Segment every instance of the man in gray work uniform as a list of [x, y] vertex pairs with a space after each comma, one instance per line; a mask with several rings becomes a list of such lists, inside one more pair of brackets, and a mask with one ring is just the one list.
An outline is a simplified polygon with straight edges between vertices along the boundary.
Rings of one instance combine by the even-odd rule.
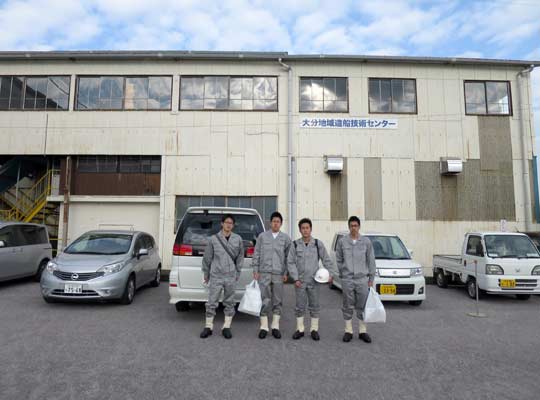
[[276, 211], [270, 215], [271, 229], [261, 233], [257, 239], [252, 262], [254, 277], [258, 282], [260, 287], [262, 300], [262, 307], [260, 315], [260, 322], [259, 339], [265, 339], [268, 333], [268, 313], [272, 308], [272, 335], [277, 339], [281, 338], [279, 325], [282, 308], [283, 294], [283, 285], [287, 278], [287, 263], [286, 261], [291, 243], [290, 237], [286, 234], [280, 231], [283, 220], [282, 215]]
[[205, 250], [202, 265], [203, 276], [204, 282], [208, 284], [208, 301], [206, 304], [206, 320], [205, 327], [199, 336], [204, 339], [213, 334], [213, 324], [222, 291], [223, 293], [223, 299], [225, 319], [222, 331], [222, 335], [227, 339], [232, 338], [232, 333], [230, 328], [235, 311], [235, 301], [234, 299], [236, 284], [240, 276], [244, 258], [244, 250], [242, 238], [238, 235], [232, 232], [235, 221], [234, 216], [228, 214], [223, 216], [221, 224], [222, 228], [218, 233], [210, 237], [209, 242]]
[[319, 329], [319, 324], [320, 304], [319, 300], [320, 294], [320, 284], [314, 279], [319, 267], [319, 260], [322, 260], [323, 265], [330, 273], [330, 277], [328, 283], [332, 284], [332, 274], [337, 275], [337, 269], [329, 256], [323, 243], [317, 239], [313, 238], [311, 234], [312, 230], [312, 222], [309, 218], [304, 218], [299, 221], [298, 226], [301, 233], [302, 237], [294, 241], [292, 246], [290, 246], [289, 254], [287, 259], [289, 275], [295, 282], [296, 305], [295, 312], [296, 316], [297, 328], [293, 335], [293, 339], [297, 340], [304, 336], [304, 318], [307, 306], [309, 310], [311, 318], [311, 338], [316, 341], [320, 340]]
[[344, 236], [338, 241], [336, 251], [336, 261], [342, 283], [343, 303], [343, 315], [345, 322], [345, 333], [343, 337], [343, 342], [350, 342], [353, 336], [352, 319], [355, 308], [359, 321], [359, 338], [365, 342], [370, 343], [371, 339], [367, 332], [367, 327], [363, 320], [364, 309], [370, 287], [372, 287], [376, 271], [376, 267], [374, 251], [370, 240], [366, 237], [360, 235], [360, 222], [359, 218], [355, 216], [351, 216], [348, 221], [349, 231], [349, 235]]

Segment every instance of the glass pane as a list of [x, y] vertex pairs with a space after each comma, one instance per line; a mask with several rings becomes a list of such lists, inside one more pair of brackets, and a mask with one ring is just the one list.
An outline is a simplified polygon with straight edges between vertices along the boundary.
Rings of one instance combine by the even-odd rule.
[[301, 104], [301, 111], [323, 111], [323, 101], [302, 101]]
[[325, 100], [323, 104], [324, 108], [324, 111], [335, 111], [335, 103], [337, 103], [333, 100]]
[[333, 78], [326, 78], [323, 80], [324, 88], [324, 100], [330, 100], [328, 101], [336, 100], [336, 80]]
[[143, 173], [160, 173], [161, 169], [161, 157], [157, 156], [143, 156], [141, 160], [142, 170]]
[[311, 100], [318, 100], [322, 101], [324, 99], [323, 92], [323, 80], [321, 79], [312, 79], [311, 94]]
[[148, 108], [155, 109], [162, 109], [167, 110], [171, 108], [171, 97], [172, 77], [149, 77], [149, 95]]
[[241, 99], [242, 97], [242, 79], [240, 78], [231, 78], [230, 81], [230, 99]]
[[203, 196], [201, 199], [201, 206], [205, 206], [210, 207], [214, 206], [214, 200], [212, 196]]
[[185, 100], [189, 99], [192, 100], [197, 99], [202, 100], [204, 97], [204, 78], [181, 78], [181, 100]]
[[277, 110], [277, 100], [254, 100], [253, 103], [253, 109], [258, 110]]
[[240, 207], [245, 208], [251, 208], [251, 197], [241, 197], [240, 200]]
[[264, 198], [265, 206], [265, 213], [264, 217], [263, 217], [265, 221], [267, 220], [269, 221], [271, 213], [277, 210], [277, 197], [269, 196]]
[[342, 101], [347, 101], [347, 78], [336, 78], [336, 99]]
[[[300, 83], [300, 98], [301, 102], [304, 101], [310, 101], [312, 96], [311, 95], [311, 79], [301, 78]], [[303, 111], [302, 108], [301, 111]]]
[[465, 101], [466, 113], [471, 114], [486, 114], [486, 109], [485, 88], [483, 82], [465, 82]]
[[70, 77], [48, 77], [47, 100], [47, 108], [67, 110], [69, 101], [69, 93]]
[[140, 77], [134, 78], [126, 78], [125, 93], [125, 109], [147, 109], [148, 89], [149, 82], [148, 78]]
[[5, 110], [9, 109], [10, 96], [11, 92], [11, 85], [12, 77], [1, 77], [0, 80], [0, 109]]
[[9, 109], [22, 109], [23, 105], [24, 91], [24, 77], [13, 77], [11, 89], [11, 95]]
[[119, 172], [122, 173], [140, 173], [142, 169], [141, 164], [140, 156], [124, 156], [119, 158]]
[[203, 100], [198, 100], [182, 99], [180, 108], [184, 110], [190, 110], [203, 109]]
[[243, 78], [242, 81], [242, 99], [246, 100], [250, 100], [253, 99], [253, 78]]
[[214, 199], [214, 206], [219, 207], [225, 207], [226, 203], [226, 200], [224, 196], [215, 196]]
[[391, 112], [391, 84], [390, 80], [370, 79], [369, 82], [369, 98], [370, 112]]
[[118, 158], [115, 156], [98, 156], [97, 159], [97, 172], [104, 173], [113, 173], [117, 172], [117, 168]]
[[77, 96], [77, 109], [94, 109], [98, 108], [99, 92], [99, 86], [100, 78], [92, 78], [81, 77], [79, 80]]
[[252, 200], [252, 208], [256, 209], [264, 220], [264, 197], [259, 197], [253, 197]]
[[414, 80], [409, 80], [394, 79], [391, 81], [392, 93], [392, 112], [399, 113], [410, 113], [415, 112], [416, 106], [415, 89]]
[[346, 112], [348, 109], [348, 102], [346, 101], [336, 101], [335, 104], [335, 111], [342, 112]]
[[239, 207], [239, 203], [240, 201], [239, 197], [228, 197], [227, 200], [227, 207]]
[[94, 173], [98, 171], [97, 166], [97, 157], [95, 156], [80, 156], [77, 160], [77, 168], [79, 172], [92, 173]]
[[509, 114], [509, 97], [508, 82], [486, 82], [487, 101], [488, 109], [488, 114]]
[[254, 99], [264, 99], [266, 100], [277, 99], [277, 79], [273, 77], [253, 77], [253, 95]]

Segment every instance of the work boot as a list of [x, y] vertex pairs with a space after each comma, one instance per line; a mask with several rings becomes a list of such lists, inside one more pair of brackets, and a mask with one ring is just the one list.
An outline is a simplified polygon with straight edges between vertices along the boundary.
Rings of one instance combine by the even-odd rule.
[[319, 341], [320, 340], [320, 336], [318, 332], [319, 331], [311, 331], [311, 338], [316, 341]]
[[349, 342], [351, 341], [353, 337], [352, 333], [348, 332], [345, 332], [345, 333], [343, 337], [343, 342]]
[[223, 328], [222, 330], [222, 334], [224, 338], [229, 339], [233, 338], [232, 337], [232, 333], [230, 328]]
[[204, 338], [203, 339], [207, 338], [212, 335], [213, 331], [209, 328], [207, 327], [206, 326], [200, 334], [200, 338]]
[[262, 330], [260, 330], [258, 335], [259, 339], [265, 339], [268, 333], [268, 331], [266, 330], [260, 329]]
[[280, 339], [282, 335], [281, 334], [280, 330], [278, 329], [272, 329], [272, 336], [277, 339]]
[[292, 337], [295, 340], [297, 340], [303, 337], [304, 337], [304, 332], [301, 332], [297, 330], [297, 332], [296, 330]]
[[372, 341], [370, 336], [366, 333], [360, 333], [359, 335], [359, 339], [367, 343], [371, 343]]

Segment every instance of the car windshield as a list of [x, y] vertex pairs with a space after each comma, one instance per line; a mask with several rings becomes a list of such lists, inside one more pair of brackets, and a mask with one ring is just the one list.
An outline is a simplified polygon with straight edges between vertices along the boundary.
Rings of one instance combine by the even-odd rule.
[[[180, 225], [176, 239], [176, 244], [185, 244], [195, 246], [206, 246], [209, 237], [217, 233], [221, 228], [221, 224], [222, 214], [189, 213], [185, 215]], [[253, 246], [257, 237], [264, 229], [259, 217], [255, 215], [244, 215], [240, 214], [234, 216], [236, 221], [232, 231], [241, 236], [244, 242], [244, 247]]]
[[410, 255], [405, 247], [399, 237], [393, 236], [370, 236], [366, 236], [372, 241], [372, 243], [376, 259], [397, 260], [403, 260], [410, 259]]
[[494, 258], [540, 258], [540, 255], [536, 247], [527, 236], [515, 235], [485, 235], [485, 243], [488, 256]]
[[132, 235], [126, 234], [102, 233], [89, 233], [80, 237], [69, 246], [68, 246], [64, 252], [68, 254], [85, 254], [108, 255], [124, 254], [128, 252], [131, 246], [132, 239]]

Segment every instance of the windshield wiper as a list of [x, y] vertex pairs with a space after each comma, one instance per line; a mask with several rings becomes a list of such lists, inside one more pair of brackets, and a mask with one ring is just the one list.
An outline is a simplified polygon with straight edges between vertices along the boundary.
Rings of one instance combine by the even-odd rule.
[[505, 255], [503, 256], [498, 256], [498, 258], [520, 258], [516, 255]]
[[96, 252], [67, 252], [67, 251], [64, 253], [71, 254], [80, 254], [97, 255], [101, 255], [104, 253]]

